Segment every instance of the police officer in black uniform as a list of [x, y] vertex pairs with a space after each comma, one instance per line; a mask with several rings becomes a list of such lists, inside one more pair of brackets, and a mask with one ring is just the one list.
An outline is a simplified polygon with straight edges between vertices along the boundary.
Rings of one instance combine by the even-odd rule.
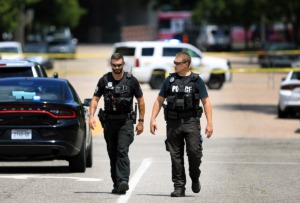
[[130, 172], [130, 161], [128, 155], [130, 145], [134, 139], [134, 125], [136, 118], [137, 109], [133, 110], [133, 96], [137, 99], [139, 112], [139, 118], [136, 127], [137, 136], [143, 132], [144, 126], [143, 126], [145, 110], [145, 105], [142, 90], [136, 78], [129, 73], [122, 70], [125, 63], [122, 55], [118, 53], [114, 53], [111, 57], [111, 60], [110, 64], [112, 68], [112, 72], [110, 72], [101, 77], [98, 83], [90, 105], [90, 116], [89, 125], [93, 130], [96, 125], [94, 115], [96, 111], [98, 103], [102, 95], [104, 98], [104, 110], [100, 109], [98, 116], [104, 129], [104, 137], [107, 144], [107, 149], [110, 160], [111, 172], [111, 177], [113, 181], [113, 188], [112, 193], [125, 194], [129, 187], [128, 183]]
[[[199, 193], [201, 189], [199, 179], [201, 171], [200, 172], [200, 167], [202, 155], [202, 140], [200, 124], [200, 119], [202, 112], [202, 108], [200, 105], [200, 100], [203, 106], [207, 121], [205, 132], [208, 139], [212, 134], [213, 130], [212, 121], [212, 112], [211, 105], [205, 85], [203, 81], [198, 74], [192, 73], [189, 68], [191, 62], [191, 58], [189, 54], [185, 52], [178, 52], [174, 61], [175, 67], [175, 73], [170, 74], [166, 79], [161, 89], [157, 98], [154, 103], [150, 124], [150, 131], [153, 135], [158, 127], [155, 120], [162, 106], [163, 106], [167, 125], [167, 138], [165, 142], [166, 146], [166, 150], [170, 152], [172, 167], [172, 180], [174, 184], [174, 190], [171, 194], [172, 197], [180, 197], [185, 196], [185, 191], [186, 177], [184, 165], [184, 147], [186, 142], [186, 148], [189, 164], [189, 174], [192, 181], [192, 191], [195, 193]], [[166, 98], [167, 104], [163, 104]]]

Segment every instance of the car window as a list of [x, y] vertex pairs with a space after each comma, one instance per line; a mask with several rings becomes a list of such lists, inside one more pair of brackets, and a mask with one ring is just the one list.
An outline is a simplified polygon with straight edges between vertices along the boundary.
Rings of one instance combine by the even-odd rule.
[[186, 49], [183, 51], [185, 51], [192, 57], [196, 57], [201, 58], [197, 53], [190, 49]]
[[124, 56], [134, 56], [135, 54], [135, 48], [131, 47], [117, 47], [115, 51], [115, 53], [120, 53]]
[[168, 57], [172, 57], [170, 56], [174, 57], [177, 53], [182, 51], [182, 48], [180, 48], [174, 47], [176, 48], [170, 47], [164, 47], [163, 50], [163, 56]]
[[142, 48], [142, 56], [153, 56], [154, 52], [154, 48]]
[[36, 71], [38, 75], [38, 77], [47, 77], [47, 74], [44, 68], [43, 68], [39, 65], [35, 65], [34, 68]]
[[0, 50], [0, 52], [7, 53], [18, 53], [18, 49], [15, 47], [1, 47]]
[[21, 101], [19, 102], [26, 101], [53, 101], [58, 102], [73, 101], [72, 95], [69, 89], [65, 87], [65, 85], [61, 83], [46, 82], [32, 81], [17, 81], [19, 82], [12, 81], [6, 82], [0, 81], [0, 92], [2, 93], [0, 97], [0, 101]]
[[15, 77], [33, 77], [33, 73], [32, 72], [31, 67], [11, 67], [7, 68], [0, 68], [0, 78]]
[[293, 79], [300, 80], [300, 72], [293, 72], [291, 79]]
[[82, 103], [79, 96], [78, 95], [75, 90], [73, 86], [69, 83], [68, 84], [73, 95], [74, 101], [80, 104]]

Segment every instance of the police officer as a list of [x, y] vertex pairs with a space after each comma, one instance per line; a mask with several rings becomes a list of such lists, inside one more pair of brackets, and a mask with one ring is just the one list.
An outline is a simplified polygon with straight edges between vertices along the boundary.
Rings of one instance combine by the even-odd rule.
[[134, 112], [133, 109], [133, 96], [137, 99], [139, 112], [139, 118], [136, 127], [137, 136], [143, 132], [144, 127], [143, 123], [144, 121], [145, 105], [142, 90], [136, 78], [129, 73], [122, 70], [125, 63], [123, 56], [119, 53], [115, 53], [111, 56], [111, 60], [110, 64], [112, 68], [112, 72], [110, 72], [101, 77], [95, 90], [90, 106], [90, 117], [89, 124], [92, 129], [94, 129], [96, 125], [94, 115], [101, 96], [103, 95], [104, 99], [104, 110], [100, 109], [98, 116], [104, 129], [104, 137], [107, 144], [107, 149], [110, 160], [111, 172], [111, 176], [113, 183], [113, 188], [112, 193], [125, 194], [129, 187], [128, 183], [130, 172], [130, 161], [128, 155], [130, 145], [134, 139], [134, 123], [136, 119], [136, 107]]
[[[208, 138], [213, 134], [212, 117], [212, 112], [211, 105], [205, 85], [203, 81], [198, 74], [192, 73], [189, 68], [191, 62], [191, 58], [189, 54], [185, 52], [180, 52], [176, 54], [174, 63], [175, 65], [175, 73], [170, 74], [165, 80], [157, 98], [154, 103], [150, 124], [150, 131], [153, 135], [158, 127], [155, 120], [162, 106], [164, 107], [165, 118], [167, 125], [167, 138], [165, 142], [166, 148], [170, 153], [172, 165], [172, 180], [174, 184], [174, 190], [171, 194], [172, 197], [180, 197], [185, 196], [185, 191], [186, 177], [184, 165], [184, 147], [186, 142], [186, 148], [189, 164], [189, 174], [192, 181], [192, 191], [195, 193], [199, 193], [201, 189], [199, 179], [201, 171], [200, 172], [200, 167], [202, 155], [202, 140], [200, 124], [200, 119], [202, 112], [202, 108], [200, 105], [200, 99], [203, 106], [207, 121], [205, 132]], [[164, 102], [166, 98], [167, 103], [165, 106]]]

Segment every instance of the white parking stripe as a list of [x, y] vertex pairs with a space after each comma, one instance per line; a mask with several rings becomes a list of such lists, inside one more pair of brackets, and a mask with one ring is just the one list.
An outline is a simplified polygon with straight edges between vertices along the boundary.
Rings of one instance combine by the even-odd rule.
[[152, 158], [146, 158], [145, 160], [144, 158], [141, 164], [136, 172], [132, 178], [130, 179], [129, 184], [129, 189], [126, 193], [126, 195], [123, 195], [118, 198], [117, 203], [127, 203], [130, 197], [132, 192], [136, 186], [143, 175], [151, 164], [152, 162]]

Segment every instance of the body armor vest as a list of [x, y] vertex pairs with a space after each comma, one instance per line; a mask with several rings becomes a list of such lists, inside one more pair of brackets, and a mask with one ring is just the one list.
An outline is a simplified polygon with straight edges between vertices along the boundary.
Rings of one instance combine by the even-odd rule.
[[108, 81], [108, 74], [112, 73], [108, 73], [104, 75], [105, 88], [103, 96], [104, 96], [104, 106], [105, 112], [113, 114], [123, 114], [131, 112], [133, 108], [133, 100], [132, 91], [130, 87], [130, 82], [132, 75], [129, 73], [124, 72], [126, 76], [122, 78], [120, 82], [115, 86], [113, 86], [113, 82], [112, 81]]
[[167, 95], [168, 95], [166, 99], [167, 101], [167, 110], [178, 111], [192, 110], [196, 110], [199, 109], [199, 93], [196, 87], [196, 82], [199, 77], [200, 76], [194, 73], [192, 73], [183, 83], [182, 79], [178, 78], [177, 74], [176, 73], [172, 73], [171, 75], [170, 73], [170, 83], [171, 83], [167, 91]]

